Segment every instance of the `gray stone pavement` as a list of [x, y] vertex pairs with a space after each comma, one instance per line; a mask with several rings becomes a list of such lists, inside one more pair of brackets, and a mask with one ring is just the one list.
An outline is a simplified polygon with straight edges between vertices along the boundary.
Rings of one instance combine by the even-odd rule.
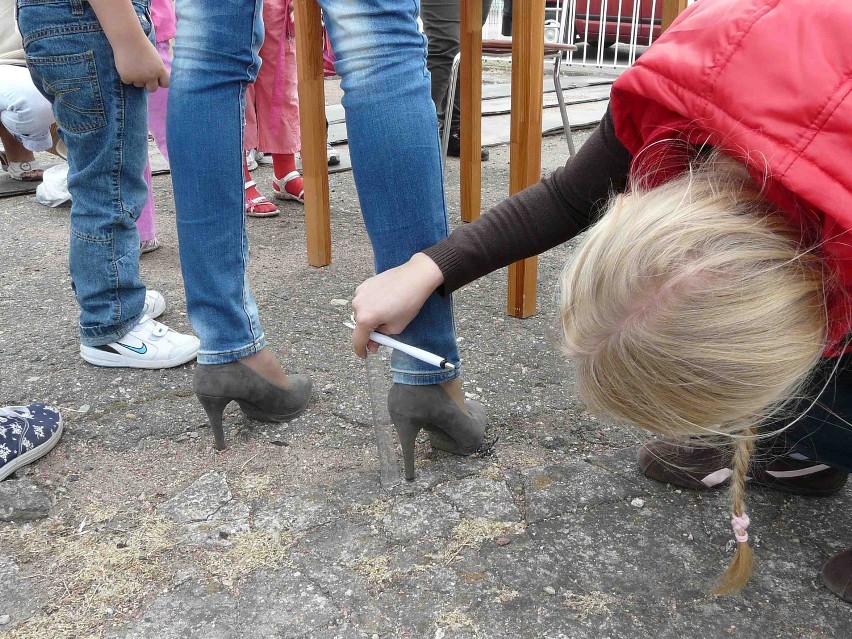
[[[540, 259], [539, 313], [526, 321], [505, 316], [506, 272], [498, 272], [460, 291], [455, 297], [467, 392], [482, 399], [499, 443], [492, 457], [460, 459], [419, 446], [416, 481], [389, 495], [381, 492], [362, 363], [350, 353], [346, 307], [331, 300], [350, 299], [357, 284], [371, 274], [371, 254], [360, 216], [351, 173], [331, 177], [334, 263], [320, 270], [305, 264], [304, 221], [299, 205], [284, 203], [279, 218], [249, 221], [251, 276], [268, 337], [290, 370], [310, 372], [316, 383], [308, 413], [288, 425], [257, 424], [232, 407], [226, 415], [228, 449], [217, 454], [202, 410], [190, 392], [192, 366], [166, 371], [99, 370], [80, 361], [66, 260], [69, 211], [41, 208], [32, 197], [0, 200], [0, 398], [3, 404], [45, 400], [63, 407], [67, 428], [63, 441], [49, 456], [0, 488], [0, 635], [17, 638], [106, 637], [111, 639], [244, 638], [611, 638], [658, 637], [842, 638], [852, 636], [852, 608], [826, 591], [817, 577], [822, 561], [852, 544], [852, 489], [826, 499], [807, 499], [752, 489], [748, 496], [757, 561], [755, 577], [743, 594], [722, 599], [709, 593], [732, 553], [725, 492], [695, 494], [647, 481], [635, 470], [634, 455], [642, 434], [589, 416], [573, 391], [571, 365], [557, 352], [555, 298], [557, 276], [572, 247], [558, 247]], [[141, 259], [145, 281], [169, 297], [166, 324], [187, 331], [169, 178], [155, 179], [162, 249]], [[497, 147], [484, 168], [484, 204], [495, 204], [508, 192], [508, 147]], [[551, 137], [544, 142], [544, 170], [556, 168], [567, 156], [564, 142]], [[458, 221], [458, 164], [450, 162], [448, 190], [454, 226]], [[255, 179], [269, 193], [269, 169], [261, 169]]]

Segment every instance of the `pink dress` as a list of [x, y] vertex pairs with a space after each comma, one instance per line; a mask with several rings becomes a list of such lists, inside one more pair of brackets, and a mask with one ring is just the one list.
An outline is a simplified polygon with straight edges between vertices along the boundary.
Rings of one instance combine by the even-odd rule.
[[153, 23], [155, 28], [156, 41], [159, 43], [168, 41], [174, 38], [176, 33], [176, 14], [173, 0], [152, 0], [150, 9]]
[[[176, 30], [176, 14], [173, 0], [152, 0], [151, 13], [157, 44], [157, 49], [167, 69], [171, 72], [170, 40], [174, 38]], [[168, 162], [169, 157], [166, 142], [166, 126], [168, 90], [162, 88], [148, 96], [148, 127], [159, 149]], [[145, 178], [148, 185], [148, 200], [137, 221], [137, 230], [142, 241], [154, 240], [156, 236], [156, 217], [150, 169], [150, 162], [146, 167]]]
[[263, 17], [265, 29], [265, 40], [260, 52], [262, 64], [256, 83], [250, 86], [246, 95], [246, 124], [244, 136], [246, 150], [256, 148], [266, 153], [293, 154], [301, 149], [301, 137], [298, 105], [295, 36], [295, 26], [291, 20], [289, 9], [292, 0], [263, 0]]

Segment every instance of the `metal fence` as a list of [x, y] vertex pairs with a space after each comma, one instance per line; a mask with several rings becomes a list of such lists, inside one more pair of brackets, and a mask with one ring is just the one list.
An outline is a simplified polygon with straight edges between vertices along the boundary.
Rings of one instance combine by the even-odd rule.
[[[568, 53], [566, 63], [571, 65], [607, 68], [625, 68], [631, 66], [638, 55], [660, 35], [661, 29], [663, 0], [546, 0], [545, 19], [555, 27], [561, 23], [562, 11], [568, 11], [562, 41], [576, 44], [579, 48], [577, 52]], [[503, 38], [501, 31], [504, 1], [494, 0], [483, 30], [483, 38]]]

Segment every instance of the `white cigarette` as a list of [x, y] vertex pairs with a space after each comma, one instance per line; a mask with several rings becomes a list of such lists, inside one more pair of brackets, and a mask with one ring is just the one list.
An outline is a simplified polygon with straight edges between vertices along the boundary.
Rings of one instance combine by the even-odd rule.
[[[371, 332], [369, 335], [370, 340], [375, 342], [405, 353], [421, 361], [428, 363], [437, 367], [452, 370], [456, 370], [456, 366], [440, 356], [410, 345], [401, 342], [381, 333]], [[348, 327], [354, 330], [355, 324], [348, 322], [343, 323]]]

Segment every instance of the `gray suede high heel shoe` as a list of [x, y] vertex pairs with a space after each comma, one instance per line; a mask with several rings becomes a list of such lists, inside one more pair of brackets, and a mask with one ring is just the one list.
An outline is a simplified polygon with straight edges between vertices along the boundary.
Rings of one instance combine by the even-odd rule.
[[388, 409], [398, 435], [403, 453], [406, 480], [413, 480], [415, 475], [414, 466], [414, 451], [417, 435], [421, 429], [427, 430], [433, 447], [458, 455], [470, 455], [479, 451], [483, 442], [486, 426], [486, 417], [484, 409], [480, 403], [473, 401], [465, 402], [470, 415], [465, 415], [440, 385], [417, 386], [400, 384], [393, 384], [388, 397]]
[[238, 361], [226, 364], [208, 365], [198, 365], [195, 370], [193, 388], [208, 417], [214, 436], [216, 449], [221, 450], [225, 448], [222, 420], [224, 410], [231, 401], [236, 401], [245, 414], [260, 421], [285, 422], [298, 417], [307, 407], [310, 397], [312, 384], [310, 376], [305, 374], [287, 376], [291, 385], [287, 390], [271, 383], [243, 364]]

